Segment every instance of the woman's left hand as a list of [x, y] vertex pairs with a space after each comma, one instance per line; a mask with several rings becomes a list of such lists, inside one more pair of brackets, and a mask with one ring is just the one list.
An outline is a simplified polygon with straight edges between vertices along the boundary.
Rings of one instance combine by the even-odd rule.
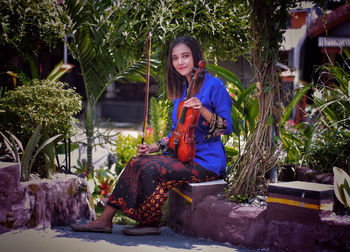
[[200, 100], [196, 97], [191, 97], [191, 98], [185, 101], [184, 104], [185, 107], [192, 108], [199, 110], [202, 108], [202, 104]]

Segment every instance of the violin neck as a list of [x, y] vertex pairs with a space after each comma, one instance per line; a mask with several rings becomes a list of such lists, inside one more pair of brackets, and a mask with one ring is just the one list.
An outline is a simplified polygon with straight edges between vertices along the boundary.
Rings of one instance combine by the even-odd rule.
[[[194, 76], [193, 75], [191, 82], [191, 83], [187, 92], [185, 99], [186, 100], [192, 97], [193, 95], [193, 89], [195, 85], [197, 78]], [[181, 114], [179, 119], [180, 123], [184, 123], [186, 116], [186, 114], [188, 109], [187, 107], [183, 107], [181, 113]]]
[[186, 100], [192, 97], [193, 95], [193, 91], [195, 84], [196, 80], [195, 76], [193, 76], [191, 82], [190, 86], [189, 87], [187, 94], [186, 92], [186, 96], [185, 100]]

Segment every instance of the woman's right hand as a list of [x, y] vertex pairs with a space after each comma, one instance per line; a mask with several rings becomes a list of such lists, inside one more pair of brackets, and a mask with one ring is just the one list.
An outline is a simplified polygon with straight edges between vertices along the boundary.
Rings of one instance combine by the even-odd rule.
[[139, 144], [137, 147], [137, 155], [140, 156], [144, 156], [149, 154], [150, 152], [150, 147], [146, 144]]
[[144, 156], [149, 154], [155, 152], [159, 151], [159, 146], [155, 143], [149, 145], [147, 144], [139, 144], [137, 147], [137, 155], [140, 156]]

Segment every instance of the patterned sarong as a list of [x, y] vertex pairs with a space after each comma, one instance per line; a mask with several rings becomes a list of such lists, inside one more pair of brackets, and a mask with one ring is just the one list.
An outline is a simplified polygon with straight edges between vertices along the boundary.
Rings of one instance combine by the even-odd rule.
[[187, 163], [180, 162], [177, 158], [170, 154], [160, 154], [158, 155], [150, 155], [142, 157], [135, 157], [130, 159], [119, 179], [112, 194], [109, 199], [107, 204], [120, 210], [129, 217], [143, 224], [156, 226], [160, 224], [161, 214], [161, 208], [167, 199], [167, 192], [172, 188], [187, 183], [192, 183], [209, 181], [217, 179], [218, 175], [202, 167], [195, 162], [191, 161]]

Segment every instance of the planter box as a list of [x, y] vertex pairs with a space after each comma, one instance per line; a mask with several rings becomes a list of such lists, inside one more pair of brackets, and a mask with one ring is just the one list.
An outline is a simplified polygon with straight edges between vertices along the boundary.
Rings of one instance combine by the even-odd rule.
[[52, 179], [45, 179], [31, 180], [27, 182], [20, 182], [20, 173], [18, 164], [0, 162], [0, 233], [19, 228], [31, 228], [39, 226], [47, 227], [57, 225], [68, 225], [82, 218], [89, 220], [96, 218], [91, 195], [89, 191], [85, 180], [74, 175], [59, 174], [55, 174]]
[[[192, 203], [174, 191], [170, 191], [169, 212], [169, 226], [175, 231], [187, 235], [215, 240], [221, 242], [227, 242], [237, 246], [265, 249], [272, 251], [350, 251], [350, 216], [334, 216], [329, 209], [333, 203], [332, 186], [313, 183], [294, 182], [289, 184], [283, 183], [271, 184], [267, 207], [242, 206], [232, 202], [227, 201], [219, 194], [223, 194], [222, 188], [215, 192], [211, 188], [212, 184], [195, 184], [197, 196], [209, 191], [210, 193], [200, 200], [192, 200]], [[191, 184], [186, 187], [178, 188], [182, 194], [189, 197], [193, 196], [193, 188]]]

